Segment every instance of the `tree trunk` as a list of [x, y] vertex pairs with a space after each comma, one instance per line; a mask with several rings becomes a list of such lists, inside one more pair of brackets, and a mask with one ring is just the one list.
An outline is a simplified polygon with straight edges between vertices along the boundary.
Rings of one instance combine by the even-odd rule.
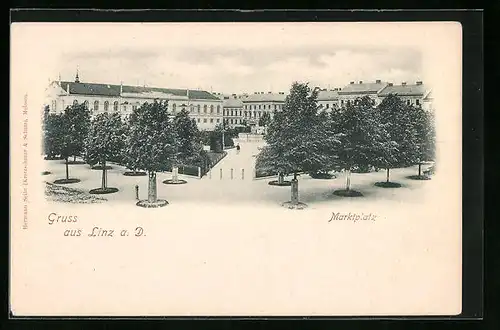
[[348, 169], [346, 171], [346, 190], [349, 191], [350, 189], [350, 179], [351, 171], [352, 170]]
[[157, 202], [157, 198], [156, 179], [156, 172], [149, 172], [148, 192], [148, 202], [151, 203], [155, 203]]
[[390, 174], [389, 173], [390, 169], [388, 168], [385, 170], [387, 171], [387, 175], [386, 182], [389, 182], [389, 178]]
[[74, 157], [73, 162], [76, 162], [76, 155], [72, 156]]
[[418, 166], [418, 175], [420, 178], [421, 174], [421, 163], [419, 163]]
[[105, 161], [101, 163], [102, 167], [102, 177], [101, 188], [102, 190], [106, 189], [106, 184], [107, 186], [106, 179], [106, 163]]
[[291, 203], [294, 205], [298, 205], [299, 201], [298, 188], [298, 181], [296, 178], [296, 174], [294, 174], [294, 178], [295, 179], [291, 180]]
[[284, 182], [284, 174], [282, 173], [278, 173], [278, 184], [283, 184]]
[[68, 157], [65, 158], [66, 175], [66, 180], [69, 180], [69, 168], [68, 161]]
[[172, 181], [174, 182], [178, 182], [178, 168], [177, 166], [173, 166], [172, 169]]

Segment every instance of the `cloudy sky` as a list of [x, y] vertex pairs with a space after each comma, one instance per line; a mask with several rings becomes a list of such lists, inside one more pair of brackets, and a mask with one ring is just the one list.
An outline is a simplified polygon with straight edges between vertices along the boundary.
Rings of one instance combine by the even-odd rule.
[[[374, 81], [378, 79], [395, 83], [425, 80], [425, 39], [427, 34], [433, 33], [413, 24], [391, 23], [223, 23], [118, 24], [60, 23], [56, 24], [38, 24], [30, 29], [30, 47], [39, 53], [42, 60], [38, 67], [46, 68], [47, 79], [57, 79], [59, 73], [63, 80], [73, 80], [78, 66], [81, 81], [138, 85], [179, 88], [196, 88], [225, 93], [287, 91], [293, 81], [307, 81], [312, 85], [327, 88], [341, 87], [352, 81]], [[18, 34], [28, 38], [28, 32]]]

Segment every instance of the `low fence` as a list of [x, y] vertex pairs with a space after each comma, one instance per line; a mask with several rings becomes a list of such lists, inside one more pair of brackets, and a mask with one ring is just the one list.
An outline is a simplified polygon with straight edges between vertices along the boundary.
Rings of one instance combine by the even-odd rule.
[[228, 154], [225, 151], [221, 153], [209, 153], [209, 158], [208, 162], [204, 163], [202, 167], [200, 169], [200, 178], [204, 176], [217, 164]]
[[213, 180], [240, 180], [252, 179], [254, 174], [253, 171], [247, 169], [241, 168], [220, 168], [214, 171], [210, 170], [207, 174], [207, 178]]

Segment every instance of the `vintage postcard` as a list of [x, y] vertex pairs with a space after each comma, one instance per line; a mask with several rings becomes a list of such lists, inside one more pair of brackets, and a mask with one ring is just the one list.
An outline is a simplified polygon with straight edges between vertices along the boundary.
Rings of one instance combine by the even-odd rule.
[[462, 25], [454, 22], [356, 23], [12, 23], [11, 33], [10, 169], [11, 173], [10, 266], [10, 308], [14, 316], [406, 316], [460, 315], [462, 303], [462, 129]]

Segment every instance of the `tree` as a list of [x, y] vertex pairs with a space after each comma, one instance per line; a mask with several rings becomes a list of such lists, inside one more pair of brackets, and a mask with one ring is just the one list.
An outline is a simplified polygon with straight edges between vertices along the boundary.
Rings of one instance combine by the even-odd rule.
[[401, 185], [394, 183], [390, 183], [390, 169], [409, 166], [414, 163], [415, 155], [414, 120], [412, 120], [413, 107], [407, 104], [396, 95], [392, 94], [388, 96], [378, 105], [376, 113], [378, 117], [379, 127], [383, 129], [380, 132], [382, 141], [373, 141], [380, 144], [375, 144], [375, 148], [378, 148], [377, 156], [374, 163], [379, 167], [385, 168], [387, 172], [386, 183], [376, 183], [380, 186], [385, 186], [396, 187]]
[[367, 96], [357, 99], [354, 103], [350, 103], [338, 112], [337, 127], [341, 133], [340, 138], [341, 142], [340, 147], [337, 151], [336, 165], [346, 171], [346, 189], [335, 192], [340, 195], [359, 196], [362, 194], [351, 190], [351, 172], [354, 167], [372, 166], [378, 163], [378, 159], [385, 147], [384, 142], [387, 142], [384, 127], [380, 126], [379, 120], [373, 101], [370, 97]]
[[44, 119], [43, 126], [43, 149], [47, 159], [53, 159], [60, 155], [62, 142], [61, 139], [63, 139], [64, 135], [62, 124], [63, 119], [62, 114], [47, 114]]
[[422, 163], [425, 161], [431, 161], [435, 159], [435, 145], [436, 141], [435, 130], [434, 116], [433, 112], [426, 111], [420, 107], [412, 107], [411, 116], [415, 142], [414, 159], [418, 166], [418, 174], [417, 178], [423, 178], [421, 168]]
[[213, 150], [220, 150], [218, 149], [222, 147], [218, 147], [215, 145], [220, 145], [222, 144], [222, 140], [224, 140], [224, 147], [232, 147], [234, 146], [234, 142], [232, 136], [232, 132], [230, 128], [229, 128], [226, 120], [224, 120], [222, 124], [217, 124], [214, 129], [211, 141], [214, 145], [214, 149], [210, 148]]
[[77, 182], [78, 180], [69, 178], [69, 173], [68, 158], [71, 156], [81, 155], [83, 152], [85, 144], [85, 140], [88, 134], [90, 126], [90, 113], [87, 107], [82, 104], [76, 104], [67, 107], [58, 122], [59, 128], [55, 129], [57, 143], [58, 145], [57, 149], [59, 154], [65, 159], [66, 171], [66, 178], [62, 180], [57, 180], [57, 183], [68, 183]]
[[178, 151], [177, 138], [176, 133], [168, 113], [167, 103], [155, 100], [153, 103], [146, 103], [134, 110], [130, 117], [130, 129], [129, 136], [127, 140], [127, 156], [130, 160], [130, 167], [138, 169], [142, 169], [148, 172], [149, 179], [148, 186], [148, 197], [147, 201], [139, 201], [138, 205], [148, 207], [154, 207], [167, 205], [166, 201], [157, 199], [156, 176], [157, 172], [169, 170], [176, 161], [176, 156]]
[[[189, 117], [189, 112], [185, 109], [183, 109], [175, 115], [173, 122], [173, 126], [176, 133], [178, 149], [177, 162], [181, 164], [189, 163], [194, 160], [199, 158], [199, 156], [202, 150], [202, 146], [200, 143], [200, 133], [194, 120]], [[178, 174], [178, 164], [174, 164], [172, 171], [172, 180], [175, 184], [179, 182], [177, 174]]]
[[265, 127], [268, 126], [271, 120], [271, 117], [269, 113], [268, 112], [264, 112], [260, 118], [259, 117], [258, 125], [261, 126]]
[[[318, 114], [317, 95], [317, 90], [312, 90], [307, 84], [294, 82], [285, 100], [283, 110], [276, 112], [269, 126], [265, 139], [268, 145], [267, 150], [259, 159], [279, 173], [289, 173], [294, 175], [291, 191], [291, 207], [296, 207], [300, 204], [298, 197], [298, 181], [297, 177], [300, 172], [307, 173], [326, 167], [329, 159], [328, 151], [331, 147], [330, 142], [334, 141], [328, 134], [327, 127]], [[279, 157], [280, 161], [276, 162]]]
[[118, 113], [100, 113], [92, 120], [89, 134], [86, 140], [85, 159], [90, 165], [99, 164], [102, 166], [102, 179], [101, 188], [91, 190], [92, 193], [106, 193], [115, 192], [119, 189], [107, 187], [107, 176], [106, 161], [117, 157], [122, 154], [125, 143], [125, 131], [124, 126]]

